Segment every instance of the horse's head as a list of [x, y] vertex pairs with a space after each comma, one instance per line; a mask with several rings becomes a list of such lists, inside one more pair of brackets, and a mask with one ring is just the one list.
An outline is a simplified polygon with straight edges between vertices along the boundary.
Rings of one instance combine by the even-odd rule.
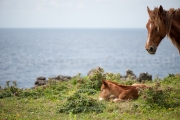
[[107, 82], [102, 80], [101, 92], [100, 93], [99, 100], [104, 100], [105, 98], [105, 100], [109, 98], [111, 94], [111, 92], [109, 88], [109, 86]]
[[159, 8], [155, 8], [154, 10], [150, 10], [148, 6], [147, 9], [149, 15], [149, 19], [146, 25], [146, 27], [148, 31], [148, 36], [145, 48], [146, 48], [147, 51], [151, 54], [155, 54], [156, 52], [156, 50], [159, 44], [166, 35], [166, 28], [165, 23], [163, 19], [165, 16], [165, 14], [162, 5], [161, 7], [161, 4]]

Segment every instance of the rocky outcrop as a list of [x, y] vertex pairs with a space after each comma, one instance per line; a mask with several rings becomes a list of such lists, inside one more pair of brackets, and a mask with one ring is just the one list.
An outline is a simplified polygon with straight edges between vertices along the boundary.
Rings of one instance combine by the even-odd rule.
[[[42, 76], [38, 77], [37, 76], [35, 83], [34, 82], [34, 87], [31, 88], [35, 88], [39, 86], [46, 85], [48, 82], [48, 80], [46, 80], [46, 77]], [[72, 79], [70, 78], [72, 77], [68, 76], [59, 75], [51, 78], [49, 78], [49, 79], [61, 81], [66, 81]]]
[[41, 76], [37, 78], [36, 79], [36, 80], [34, 84], [36, 85], [34, 86], [38, 86], [45, 85], [47, 82], [46, 77]]
[[152, 81], [152, 75], [147, 73], [147, 72], [143, 73], [140, 73], [139, 77], [138, 77], [137, 81], [140, 82], [147, 80]]
[[139, 82], [141, 82], [147, 80], [151, 81], [152, 79], [152, 75], [147, 73], [148, 72], [142, 73], [141, 72], [138, 78], [137, 78], [133, 71], [129, 69], [126, 71], [126, 75], [125, 76], [121, 76], [121, 80], [135, 80]]
[[72, 77], [68, 76], [59, 75], [51, 78], [50, 79], [62, 81], [66, 81], [72, 79], [70, 78]]
[[137, 78], [133, 71], [129, 69], [126, 71], [126, 76], [124, 77], [128, 78], [128, 77], [132, 79], [136, 79]]
[[137, 78], [133, 71], [129, 69], [126, 71], [126, 75], [125, 76], [121, 76], [121, 80], [136, 80]]
[[[119, 79], [124, 80], [135, 80], [139, 82], [141, 82], [145, 80], [152, 80], [152, 75], [147, 73], [148, 72], [144, 73], [140, 73], [139, 77], [137, 78], [133, 71], [129, 69], [126, 71], [126, 75], [125, 76], [121, 76], [121, 78]], [[46, 77], [40, 76], [39, 78], [38, 76], [34, 84], [36, 85], [33, 87], [36, 87], [47, 84], [48, 82], [48, 80], [46, 80]], [[67, 76], [60, 75], [56, 76], [48, 79], [54, 80], [61, 81], [66, 81], [71, 80], [72, 77], [71, 76]], [[90, 76], [94, 74], [95, 72], [100, 71], [102, 74], [104, 71], [102, 68], [98, 67], [94, 69], [91, 69], [87, 74], [87, 76]]]

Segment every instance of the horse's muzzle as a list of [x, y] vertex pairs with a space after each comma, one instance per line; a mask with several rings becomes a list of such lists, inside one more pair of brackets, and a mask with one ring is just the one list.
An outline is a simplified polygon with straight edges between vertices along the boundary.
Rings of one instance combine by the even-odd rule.
[[156, 53], [156, 48], [152, 46], [151, 46], [148, 48], [145, 49], [149, 52], [147, 53], [154, 54]]

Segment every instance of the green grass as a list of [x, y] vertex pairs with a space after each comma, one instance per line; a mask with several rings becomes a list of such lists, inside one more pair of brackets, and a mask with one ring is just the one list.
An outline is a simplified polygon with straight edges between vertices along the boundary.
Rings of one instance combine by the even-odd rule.
[[[115, 103], [110, 101], [98, 101], [98, 97], [100, 92], [97, 86], [99, 86], [98, 80], [91, 80], [87, 77], [81, 77], [79, 76], [74, 78], [68, 82], [58, 82], [50, 80], [48, 85], [39, 87], [36, 89], [24, 89], [22, 90], [16, 87], [16, 83], [12, 86], [7, 85], [5, 88], [0, 88], [0, 119], [5, 120], [41, 120], [99, 120], [137, 120], [179, 120], [180, 116], [180, 93], [179, 95], [180, 87], [180, 75], [170, 75], [163, 79], [157, 79], [151, 82], [146, 82], [144, 83], [152, 87], [141, 92], [141, 96], [136, 100], [131, 100], [124, 102]], [[96, 78], [101, 79], [100, 77], [95, 76]], [[75, 104], [69, 104], [73, 102]], [[135, 81], [131, 81], [132, 83]], [[129, 81], [126, 82], [130, 83]]]

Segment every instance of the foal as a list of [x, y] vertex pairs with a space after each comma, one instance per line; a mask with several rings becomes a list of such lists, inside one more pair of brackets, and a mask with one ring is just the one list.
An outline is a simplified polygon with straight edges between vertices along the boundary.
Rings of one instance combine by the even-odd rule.
[[135, 86], [129, 86], [121, 85], [117, 83], [107, 80], [108, 81], [102, 81], [103, 83], [101, 87], [101, 91], [100, 95], [99, 100], [103, 100], [106, 99], [106, 100], [111, 96], [109, 95], [113, 95], [117, 98], [113, 100], [114, 102], [127, 100], [130, 99], [137, 99], [138, 97], [138, 91]]

